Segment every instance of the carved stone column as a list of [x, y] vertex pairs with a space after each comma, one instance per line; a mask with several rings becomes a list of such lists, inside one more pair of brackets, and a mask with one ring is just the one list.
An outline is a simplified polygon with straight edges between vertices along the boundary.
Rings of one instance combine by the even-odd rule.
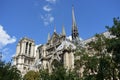
[[21, 47], [21, 53], [22, 55], [25, 54], [25, 41], [24, 41], [20, 44], [22, 44]]
[[64, 67], [68, 69], [69, 69], [69, 55], [67, 51], [65, 51], [64, 56]]
[[28, 41], [27, 52], [27, 56], [29, 56], [29, 48], [30, 44], [29, 46], [30, 43]]
[[74, 67], [74, 55], [72, 51], [69, 53], [69, 60], [70, 64], [69, 62], [69, 66], [72, 70]]
[[32, 42], [31, 44], [31, 48], [30, 57], [33, 57], [34, 51], [33, 53], [34, 46]]
[[16, 56], [20, 54], [20, 43], [17, 44], [16, 52]]

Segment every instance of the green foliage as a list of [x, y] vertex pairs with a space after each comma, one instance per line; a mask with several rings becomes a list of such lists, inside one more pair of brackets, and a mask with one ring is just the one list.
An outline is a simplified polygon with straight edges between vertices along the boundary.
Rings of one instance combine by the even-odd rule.
[[[113, 35], [113, 38], [106, 38], [104, 35], [100, 34], [96, 34], [95, 36], [95, 40], [91, 42], [88, 44], [87, 45], [88, 48], [87, 49], [85, 48], [77, 47], [76, 51], [75, 52], [75, 58], [78, 58], [76, 59], [75, 60], [75, 66], [74, 70], [66, 70], [62, 65], [61, 67], [58, 63], [58, 66], [56, 66], [52, 73], [48, 74], [50, 73], [46, 70], [40, 71], [40, 79], [43, 80], [115, 80], [120, 79], [120, 20], [115, 18], [114, 19], [114, 25], [111, 27], [109, 27], [107, 26], [108, 31]], [[55, 62], [52, 64], [57, 65], [57, 63]], [[83, 69], [83, 72], [80, 72], [81, 69]]]
[[[75, 61], [75, 70], [76, 72], [75, 73], [79, 75], [79, 79], [82, 80], [94, 80], [96, 75], [95, 73], [97, 69], [98, 65], [98, 60], [96, 56], [97, 55], [91, 56], [89, 55], [89, 51], [88, 53], [87, 50], [83, 48], [82, 47], [79, 51], [77, 48], [75, 55], [76, 53], [80, 55], [76, 55], [74, 56], [79, 56], [80, 58], [76, 60]], [[80, 72], [80, 69], [83, 69], [83, 72]]]
[[[113, 35], [113, 37], [111, 38], [106, 38], [104, 35], [100, 34], [96, 34], [95, 36], [95, 40], [87, 44], [87, 47], [89, 48], [77, 47], [77, 48], [75, 52], [75, 58], [78, 58], [76, 59], [75, 60], [75, 68], [71, 70], [66, 69], [61, 63], [55, 60], [52, 64], [54, 67], [51, 73], [46, 69], [47, 70], [40, 70], [39, 72], [31, 71], [27, 72], [24, 76], [23, 80], [115, 80], [120, 79], [120, 21], [118, 18], [114, 18], [113, 20], [114, 24], [112, 27], [107, 26], [106, 28], [107, 28], [111, 35]], [[0, 62], [0, 80], [21, 80], [21, 77], [20, 72], [16, 67], [11, 65], [11, 63], [5, 63], [1, 61]], [[83, 70], [81, 73], [80, 70], [83, 69]]]
[[[96, 34], [95, 36], [95, 40], [94, 40], [87, 44], [88, 48], [88, 50], [83, 49], [85, 50], [80, 49], [76, 50], [75, 56], [79, 56], [81, 58], [77, 60], [75, 60], [75, 68], [76, 70], [80, 70], [80, 68], [84, 69], [82, 74], [81, 79], [86, 80], [111, 80], [111, 79], [115, 80], [119, 78], [120, 72], [120, 46], [119, 48], [120, 44], [120, 20], [114, 18], [114, 25], [110, 28], [111, 27], [107, 27], [110, 32], [113, 36], [113, 38], [106, 38], [104, 35], [100, 34]], [[111, 54], [112, 52], [112, 56], [110, 56]]]
[[111, 69], [111, 65], [109, 64], [111, 64], [110, 60], [112, 59], [105, 57], [104, 58], [100, 58], [99, 60], [99, 64], [98, 69], [97, 78], [96, 76], [97, 80], [111, 79], [111, 71], [110, 73]]
[[[114, 25], [112, 27], [106, 26], [109, 31], [111, 34], [111, 35], [116, 36], [111, 39], [108, 39], [108, 45], [107, 46], [108, 52], [112, 52], [113, 50], [113, 54], [114, 52], [117, 56], [117, 52], [119, 54], [120, 52], [120, 46], [119, 48], [120, 44], [120, 21], [118, 17], [117, 19], [115, 18], [112, 20], [114, 21]], [[119, 55], [118, 55], [118, 56], [119, 56]]]
[[112, 71], [112, 75], [114, 80], [118, 78], [120, 79], [120, 75], [119, 77], [120, 71], [120, 22], [119, 18], [115, 18], [113, 19], [114, 25], [112, 27], [106, 26], [106, 27], [109, 31], [111, 34], [112, 36], [113, 34], [113, 38], [112, 39], [108, 39], [107, 42], [107, 51], [110, 53], [112, 53], [112, 64], [113, 62]]
[[64, 66], [60, 66], [56, 68], [50, 73], [49, 74], [48, 70], [40, 70], [40, 79], [43, 80], [79, 80], [79, 78], [75, 72], [76, 71], [70, 70], [68, 70], [63, 67]]
[[40, 72], [40, 80], [51, 80], [51, 77], [47, 69], [46, 70], [42, 70], [38, 71]]
[[8, 63], [7, 63], [0, 61], [0, 80], [21, 80], [21, 74], [19, 70], [14, 66], [12, 66], [10, 62]]
[[25, 74], [23, 79], [26, 80], [39, 80], [40, 76], [39, 77], [39, 72], [37, 72], [30, 70], [32, 71], [30, 71]]
[[119, 16], [118, 18], [114, 18], [113, 20], [114, 24], [112, 27], [106, 26], [106, 27], [109, 31], [110, 33], [118, 38], [120, 38], [120, 23]]
[[106, 39], [104, 35], [102, 34], [96, 34], [95, 36], [95, 40], [90, 42], [90, 43], [87, 44], [93, 49], [98, 52], [98, 54], [103, 52], [103, 50], [104, 50], [106, 45], [105, 41]]

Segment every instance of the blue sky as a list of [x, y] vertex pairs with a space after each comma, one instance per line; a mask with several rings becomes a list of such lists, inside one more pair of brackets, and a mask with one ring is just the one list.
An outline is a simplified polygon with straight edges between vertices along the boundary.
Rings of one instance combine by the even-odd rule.
[[20, 39], [21, 38], [26, 36], [26, 37], [34, 39], [36, 44], [44, 44], [47, 40], [47, 36], [49, 32], [52, 36], [52, 34], [54, 30], [54, 26], [56, 26], [56, 31], [59, 33], [61, 33], [62, 27], [63, 24], [65, 27], [66, 32], [67, 36], [70, 36], [71, 34], [72, 18], [71, 13], [72, 5], [74, 5], [75, 15], [78, 28], [80, 36], [82, 39], [86, 39], [91, 37], [96, 33], [101, 33], [105, 31], [106, 31], [105, 26], [107, 25], [111, 26], [113, 24], [113, 20], [111, 20], [115, 17], [120, 17], [120, 4], [119, 6], [120, 0], [0, 0], [0, 50], [3, 54], [3, 60], [8, 61], [10, 61], [13, 54], [14, 55], [15, 53], [17, 44]]

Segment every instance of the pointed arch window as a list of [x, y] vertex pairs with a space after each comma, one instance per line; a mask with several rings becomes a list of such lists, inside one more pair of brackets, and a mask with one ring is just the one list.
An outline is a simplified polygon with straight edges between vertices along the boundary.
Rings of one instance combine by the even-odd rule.
[[28, 44], [28, 42], [26, 42], [25, 54], [27, 54]]
[[29, 46], [29, 57], [31, 52], [31, 47], [32, 43], [30, 43]]

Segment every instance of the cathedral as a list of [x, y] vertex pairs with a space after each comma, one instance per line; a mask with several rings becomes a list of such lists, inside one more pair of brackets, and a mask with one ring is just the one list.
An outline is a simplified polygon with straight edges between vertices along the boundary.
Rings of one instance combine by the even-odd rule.
[[51, 37], [49, 33], [48, 34], [48, 39], [46, 43], [44, 44], [39, 45], [39, 46], [35, 44], [34, 40], [30, 39], [26, 37], [25, 37], [20, 40], [19, 41], [16, 48], [16, 53], [14, 57], [13, 58], [13, 65], [17, 65], [15, 66], [21, 71], [22, 75], [23, 75], [30, 70], [31, 70], [48, 69], [50, 73], [57, 65], [54, 64], [57, 62], [61, 63], [63, 64], [65, 68], [69, 69], [73, 69], [74, 67], [74, 53], [76, 48], [76, 44], [80, 45], [81, 43], [79, 36], [78, 30], [75, 18], [74, 12], [74, 8], [72, 6], [72, 28], [71, 32], [72, 40], [67, 39], [65, 29], [63, 25], [62, 30], [62, 34], [58, 34], [54, 28], [54, 31]]
[[[78, 27], [77, 26], [74, 12], [74, 8], [72, 6], [72, 21], [71, 34], [72, 40], [71, 40], [67, 38], [64, 26], [62, 26], [62, 30], [61, 34], [59, 34], [55, 31], [57, 30], [55, 28], [51, 37], [49, 33], [48, 34], [48, 39], [46, 43], [44, 44], [36, 45], [34, 41], [35, 40], [30, 39], [26, 37], [24, 37], [21, 39], [19, 41], [16, 47], [16, 53], [14, 57], [13, 58], [13, 65], [15, 65], [21, 72], [23, 77], [28, 71], [33, 70], [37, 71], [41, 69], [46, 69], [50, 72], [56, 67], [60, 65], [57, 63], [61, 63], [66, 69], [73, 69], [74, 67], [74, 63], [75, 59], [76, 59], [74, 55], [75, 51], [78, 46], [80, 47], [84, 47], [85, 44], [95, 40], [95, 38], [94, 36], [86, 40], [81, 41], [79, 37]], [[115, 36], [111, 36], [109, 32], [107, 30], [106, 32], [102, 33], [105, 37], [110, 38], [114, 37]]]

